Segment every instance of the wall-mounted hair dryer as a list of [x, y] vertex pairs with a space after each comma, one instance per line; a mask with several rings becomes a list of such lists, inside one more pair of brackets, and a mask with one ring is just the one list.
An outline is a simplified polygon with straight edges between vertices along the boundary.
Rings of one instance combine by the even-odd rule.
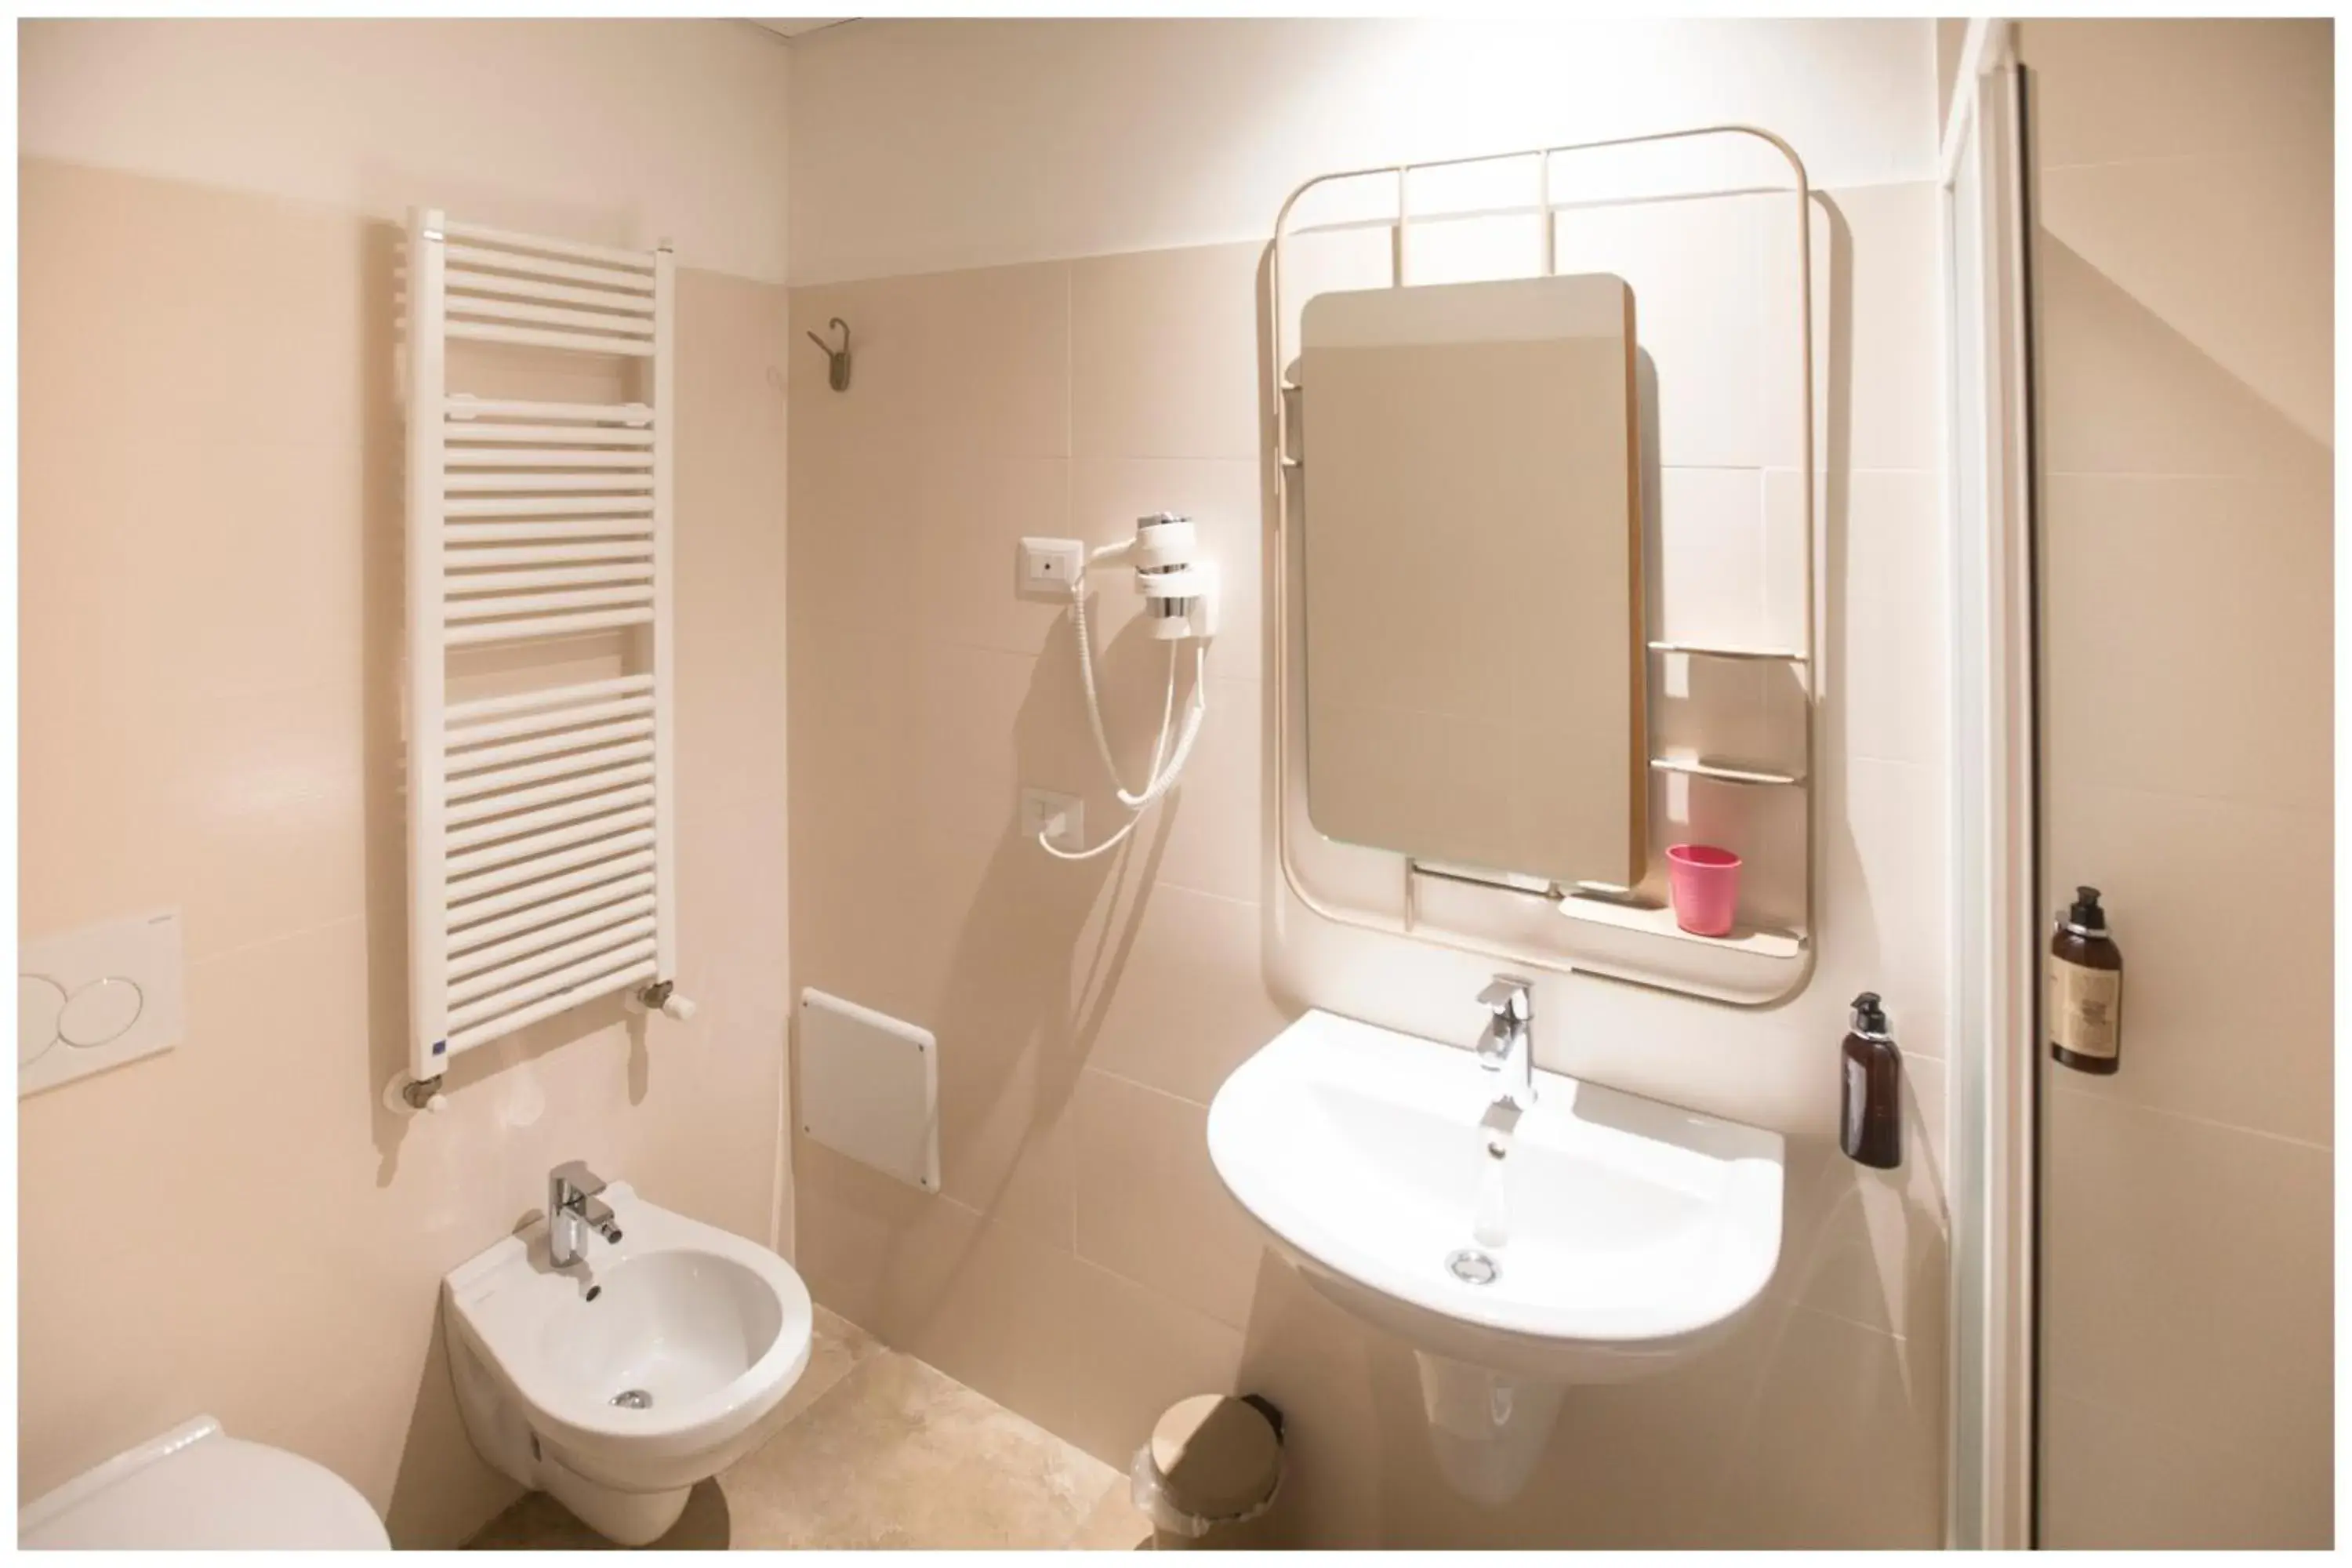
[[[1069, 580], [1073, 623], [1088, 719], [1099, 756], [1121, 803], [1133, 814], [1108, 839], [1082, 850], [1066, 850], [1053, 845], [1047, 833], [1038, 834], [1039, 846], [1060, 859], [1087, 859], [1110, 850], [1131, 832], [1144, 811], [1175, 784], [1191, 752], [1205, 713], [1204, 647], [1216, 629], [1218, 600], [1216, 566], [1202, 555], [1196, 525], [1188, 518], [1161, 511], [1138, 519], [1133, 538], [1094, 549]], [[1086, 612], [1087, 570], [1118, 562], [1130, 563], [1151, 637], [1171, 645], [1161, 726], [1149, 774], [1141, 789], [1129, 791], [1121, 778], [1102, 721]], [[1174, 725], [1180, 644], [1193, 642], [1192, 689], [1181, 731]]]
[[1205, 639], [1216, 631], [1215, 566], [1201, 557], [1196, 525], [1188, 518], [1163, 511], [1138, 519], [1133, 541], [1097, 549], [1093, 559], [1105, 562], [1126, 557], [1134, 566], [1136, 589], [1144, 598], [1152, 637], [1159, 640]]

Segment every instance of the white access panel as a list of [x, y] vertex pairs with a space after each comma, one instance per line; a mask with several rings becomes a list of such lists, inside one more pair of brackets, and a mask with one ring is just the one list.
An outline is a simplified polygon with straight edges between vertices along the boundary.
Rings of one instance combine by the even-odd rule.
[[802, 1131], [827, 1147], [927, 1192], [940, 1191], [937, 1044], [931, 1032], [812, 988], [804, 988], [800, 1000], [800, 1106]]

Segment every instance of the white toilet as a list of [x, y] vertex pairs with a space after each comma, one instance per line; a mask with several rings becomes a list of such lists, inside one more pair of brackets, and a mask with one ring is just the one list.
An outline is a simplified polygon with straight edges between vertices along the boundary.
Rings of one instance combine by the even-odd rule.
[[445, 1279], [451, 1369], [462, 1417], [478, 1451], [522, 1487], [546, 1490], [590, 1527], [621, 1545], [642, 1545], [660, 1536], [682, 1515], [691, 1486], [722, 1470], [769, 1436], [771, 1418], [808, 1363], [812, 1328], [811, 1297], [790, 1264], [765, 1247], [642, 1201], [625, 1183], [601, 1189], [617, 1240], [591, 1237], [578, 1261], [562, 1268], [551, 1262], [546, 1222], [537, 1221], [452, 1271]]
[[215, 1419], [203, 1415], [100, 1464], [23, 1508], [19, 1515], [19, 1549], [199, 1550], [386, 1550], [391, 1545], [383, 1524], [360, 1492], [323, 1466], [289, 1452], [226, 1436]]

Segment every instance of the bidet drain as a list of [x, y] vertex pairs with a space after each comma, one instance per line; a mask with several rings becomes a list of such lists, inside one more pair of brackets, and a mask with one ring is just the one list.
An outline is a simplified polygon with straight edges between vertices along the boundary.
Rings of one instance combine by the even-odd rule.
[[608, 1405], [631, 1409], [648, 1409], [654, 1405], [654, 1397], [647, 1390], [633, 1388], [622, 1391], [609, 1398]]
[[1499, 1276], [1499, 1266], [1489, 1255], [1475, 1249], [1460, 1249], [1450, 1254], [1445, 1260], [1447, 1268], [1459, 1279], [1474, 1285], [1485, 1285], [1494, 1282]]

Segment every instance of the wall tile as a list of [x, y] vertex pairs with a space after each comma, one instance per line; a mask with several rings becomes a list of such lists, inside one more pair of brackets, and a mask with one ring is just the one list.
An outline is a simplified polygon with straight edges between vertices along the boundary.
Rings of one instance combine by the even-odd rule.
[[[2208, 154], [2045, 170], [2038, 194], [2042, 244], [2069, 253], [2069, 267], [2087, 268], [2100, 288], [2118, 291], [2115, 324], [2120, 329], [2138, 310], [2145, 331], [2172, 333], [2178, 350], [2204, 356], [2213, 401], [2239, 404], [2248, 423], [2267, 416], [2286, 421], [2274, 438], [2291, 442], [2292, 432], [2326, 446], [2333, 433], [2333, 365], [2326, 333], [2311, 331], [2309, 301], [2327, 298], [2333, 280], [2332, 171], [2326, 158]], [[2177, 468], [2189, 452], [2171, 454], [2160, 466]]]
[[1675, 467], [1760, 467], [1770, 459], [1768, 411], [1780, 388], [1798, 385], [1796, 363], [1776, 364], [1769, 357], [1774, 321], [1794, 309], [1789, 290], [1772, 291], [1763, 258], [1766, 196], [1736, 196], [1566, 211], [1556, 216], [1558, 267], [1561, 273], [1609, 272], [1626, 279], [1634, 292], [1642, 396], [1656, 407], [1658, 461]]
[[1082, 458], [1256, 458], [1260, 449], [1259, 268], [1265, 246], [1255, 242], [1087, 258], [1071, 265], [1070, 365], [1074, 454]]
[[[30, 158], [18, 164], [24, 211], [39, 214], [43, 227], [21, 258], [24, 295], [47, 303], [25, 313], [24, 362], [43, 367], [41, 396], [25, 401], [20, 433], [27, 455], [59, 438], [85, 441], [99, 433], [166, 432], [200, 446], [253, 440], [255, 406], [267, 403], [273, 436], [289, 446], [349, 447], [362, 441], [377, 400], [390, 397], [394, 317], [385, 303], [394, 257], [391, 226], [366, 225], [333, 209], [254, 197], [225, 199], [221, 191], [122, 174], [100, 191], [86, 168]], [[173, 236], [174, 268], [160, 269], [151, 246], [157, 232]], [[237, 342], [241, 353], [220, 353], [221, 342]], [[109, 323], [104, 331], [78, 330], [95, 321]]]
[[1307, 301], [1318, 294], [1391, 287], [1392, 280], [1392, 231], [1386, 225], [1318, 228], [1302, 210], [1284, 242], [1279, 283], [1280, 342], [1285, 379], [1292, 379], [1301, 345], [1300, 317]]
[[[1935, 186], [1920, 182], [1824, 192], [1820, 202], [1834, 211], [1827, 224], [1817, 221], [1814, 257], [1816, 302], [1817, 374], [1827, 382], [1816, 407], [1817, 435], [1830, 455], [1853, 468], [1937, 469], [1942, 465], [1943, 414], [1940, 204]], [[1783, 425], [1775, 461], [1788, 464], [1798, 447], [1793, 426]], [[1767, 255], [1775, 265], [1793, 263], [1786, 242], [1771, 246]], [[1782, 398], [1775, 407], [1785, 416], [1794, 415], [1794, 398]]]
[[1087, 1065], [1205, 1106], [1233, 1069], [1288, 1024], [1291, 1015], [1268, 990], [1261, 973], [1260, 918], [1256, 907], [1162, 884], [1144, 898], [1130, 940], [1093, 995], [1079, 1000], [1091, 1021], [1086, 1037]]
[[[1939, 772], [1914, 764], [1884, 763], [1855, 757], [1822, 782], [1822, 816], [1828, 827], [1821, 862], [1822, 948], [1812, 981], [1805, 992], [1781, 1011], [1827, 1045], [1843, 1037], [1850, 999], [1864, 989], [1883, 994], [1897, 1037], [1907, 1055], [1946, 1057], [1948, 863], [1942, 833], [1921, 829], [1945, 821], [1945, 781]], [[1825, 1073], [1822, 1088], [1833, 1092], [1837, 1085]]]
[[1045, 1245], [1010, 1226], [983, 1224], [960, 1249], [935, 1294], [921, 1305], [912, 1330], [894, 1344], [982, 1394], [1057, 1432], [1070, 1424], [1074, 1401], [1068, 1346], [1053, 1315], [1036, 1310], [1037, 1299], [1049, 1292], [1065, 1297], [1079, 1289], [1078, 1266], [1066, 1248]]
[[1934, 1547], [1941, 1542], [1944, 1369], [1940, 1354], [1916, 1355], [1906, 1342], [1800, 1308], [1762, 1320], [1771, 1342], [1760, 1373], [1732, 1417], [1717, 1534], [1747, 1549]]
[[2054, 1082], [2045, 1104], [2044, 1371], [2051, 1394], [2091, 1400], [2176, 1429], [2205, 1429], [2230, 1442], [2260, 1446], [2281, 1471], [2331, 1474], [2333, 1325], [2331, 1300], [2332, 1163], [2326, 1150], [2111, 1102]]
[[[1929, 472], [1856, 472], [1848, 479], [1830, 553], [1834, 588], [1819, 605], [1833, 662], [1824, 673], [1822, 721], [1842, 731], [1844, 750], [1851, 755], [1942, 766], [1949, 715], [1931, 695], [1947, 689], [1950, 637], [1942, 591], [1951, 571], [1940, 477]], [[1794, 500], [1795, 475], [1777, 476], [1776, 493]]]
[[2036, 18], [2021, 23], [2021, 49], [2040, 79], [2035, 105], [2040, 159], [2044, 168], [2205, 153], [2260, 155], [2290, 149], [2324, 154], [2332, 142], [2331, 30], [2323, 19], [2142, 18], [2122, 27], [2102, 20]]
[[1019, 541], [1025, 536], [1069, 536], [1070, 464], [1066, 459], [939, 453], [919, 461], [913, 570], [901, 592], [911, 597], [925, 636], [938, 640], [1029, 654], [1041, 651], [1055, 623], [1067, 615], [1067, 592], [1039, 593], [1018, 589]]
[[109, 688], [80, 710], [56, 706], [54, 690], [28, 696], [23, 720], [26, 756], [48, 760], [26, 771], [19, 798], [26, 820], [51, 826], [26, 837], [20, 879], [22, 917], [27, 932], [55, 931], [161, 904], [183, 909], [189, 957], [204, 957], [359, 914], [367, 907], [370, 826], [350, 689], [308, 685], [163, 710], [142, 701], [130, 722], [119, 722], [128, 692]]
[[2142, 1415], [2059, 1394], [2048, 1400], [2045, 1414], [2042, 1545], [2055, 1551], [2328, 1550], [2335, 1542], [2333, 1487], [2326, 1467], [2305, 1462], [2282, 1467], [2267, 1444], [2237, 1445], [2202, 1426], [2179, 1428], [2150, 1421]]
[[1042, 1305], [1059, 1333], [1058, 1350], [1071, 1380], [1070, 1419], [1057, 1433], [1107, 1462], [1124, 1468], [1145, 1441], [1160, 1414], [1179, 1400], [1202, 1393], [1245, 1392], [1236, 1383], [1243, 1338], [1234, 1329], [1082, 1260], [1077, 1261], [1068, 1294]]
[[920, 293], [919, 343], [913, 367], [920, 379], [915, 392], [917, 417], [923, 439], [936, 450], [1013, 457], [1063, 457], [1071, 453], [1071, 272], [1065, 263], [1043, 263], [936, 276], [924, 281]]
[[1261, 900], [1265, 837], [1263, 689], [1257, 681], [1212, 677], [1208, 688], [1208, 709], [1194, 750], [1176, 788], [1160, 808], [1165, 847], [1156, 865], [1159, 879], [1168, 884], [1240, 901], [1255, 902]]
[[822, 446], [796, 437], [797, 456], [791, 465], [788, 514], [792, 562], [787, 629], [797, 638], [804, 622], [853, 623], [861, 630], [879, 635], [913, 636], [919, 625], [921, 473], [898, 455], [903, 437], [855, 430]]
[[[2208, 231], [2247, 204], [2228, 188], [2235, 169], [2209, 170], [2181, 190], [2204, 200], [2186, 206], [2173, 187], [2125, 164], [2059, 175], [2034, 249], [2042, 353], [2037, 386], [2046, 472], [2230, 475], [2325, 483], [2330, 458], [2326, 427], [2311, 427], [2323, 396], [2292, 322], [2252, 307], [2182, 303], [2202, 290], [2231, 290], [2254, 268], [2269, 269], [2265, 253]], [[2290, 268], [2276, 283], [2309, 276], [2315, 247], [2324, 258], [2326, 242], [2280, 215], [2271, 223]], [[2263, 340], [2227, 344], [2222, 328], [2264, 328]], [[2148, 252], [2176, 252], [2169, 266], [2140, 260]], [[2281, 347], [2273, 331], [2284, 331], [2292, 347]]]
[[1667, 468], [1659, 472], [1653, 582], [1648, 584], [1651, 637], [1663, 640], [1744, 647], [1766, 646], [1770, 632], [1766, 623], [1767, 586], [1771, 574], [1765, 555], [1761, 475], [1755, 468]]
[[[1543, 225], [1539, 214], [1434, 216], [1415, 224], [1409, 232], [1406, 277], [1412, 286], [1525, 278], [1543, 270]], [[1524, 202], [1530, 199], [1524, 188], [1513, 194]]]
[[1090, 1069], [1080, 1076], [1074, 1103], [1079, 1171], [1076, 1247], [1079, 1257], [1239, 1329], [1246, 1326], [1262, 1241], [1258, 1230], [1230, 1195], [1209, 1162], [1203, 1107]]
[[2077, 784], [2156, 789], [2282, 805], [2318, 807], [2329, 798], [2331, 771], [2328, 588], [2333, 548], [2324, 501], [2302, 486], [2168, 478], [2068, 475], [2053, 478], [2046, 493], [2049, 766], [2053, 776]]
[[926, 1194], [864, 1166], [803, 1136], [793, 1150], [799, 1245], [794, 1262], [816, 1297], [888, 1344], [906, 1344], [929, 1331], [951, 1280], [977, 1243], [986, 1222], [976, 1212], [950, 1199]]

